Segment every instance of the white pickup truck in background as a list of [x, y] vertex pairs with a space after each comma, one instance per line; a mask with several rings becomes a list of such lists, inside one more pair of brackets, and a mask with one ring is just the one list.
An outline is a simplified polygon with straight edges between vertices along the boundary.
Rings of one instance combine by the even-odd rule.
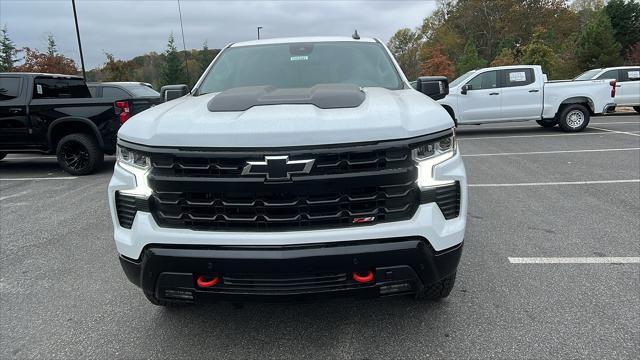
[[544, 127], [552, 127], [559, 125], [562, 130], [569, 132], [581, 131], [587, 126], [591, 115], [602, 114], [614, 108], [615, 82], [608, 80], [572, 81], [547, 82], [547, 77], [538, 65], [519, 65], [478, 69], [470, 71], [451, 82], [449, 95], [438, 101], [450, 114], [457, 124], [481, 124], [486, 123], [536, 120], [538, 124]]
[[633, 107], [636, 112], [640, 113], [640, 66], [625, 66], [621, 67], [602, 68], [589, 70], [575, 78], [574, 81], [579, 81], [603, 79], [615, 79], [617, 88], [615, 100], [616, 106], [626, 106]]

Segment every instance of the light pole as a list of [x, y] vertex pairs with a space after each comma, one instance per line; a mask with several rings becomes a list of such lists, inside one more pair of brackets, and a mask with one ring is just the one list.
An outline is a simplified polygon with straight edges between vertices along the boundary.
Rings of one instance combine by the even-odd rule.
[[258, 26], [257, 29], [257, 38], [259, 41], [260, 37], [260, 31], [263, 27], [262, 26]]
[[83, 77], [86, 81], [86, 74], [84, 62], [80, 36], [77, 16], [76, 9], [75, 0], [72, 0], [72, 4], [76, 30], [77, 38], [79, 49], [81, 64], [82, 69]]

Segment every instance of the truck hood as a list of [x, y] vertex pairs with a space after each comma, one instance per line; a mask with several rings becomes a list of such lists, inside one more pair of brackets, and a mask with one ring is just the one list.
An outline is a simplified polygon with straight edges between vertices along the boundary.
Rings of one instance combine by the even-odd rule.
[[352, 108], [322, 109], [310, 104], [262, 105], [252, 107], [244, 111], [210, 112], [206, 105], [216, 94], [183, 97], [152, 108], [134, 116], [122, 126], [118, 134], [119, 138], [129, 142], [152, 146], [185, 147], [276, 147], [351, 143], [409, 138], [449, 129], [454, 125], [448, 113], [438, 104], [426, 96], [412, 89], [402, 90], [389, 90], [382, 88], [365, 88], [366, 99], [360, 106]]

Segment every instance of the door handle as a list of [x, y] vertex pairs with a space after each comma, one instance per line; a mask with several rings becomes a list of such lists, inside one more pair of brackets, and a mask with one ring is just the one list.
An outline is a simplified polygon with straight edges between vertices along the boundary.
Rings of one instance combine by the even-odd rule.
[[491, 93], [488, 95], [499, 95], [499, 93]]
[[533, 89], [528, 91], [530, 92], [528, 93], [536, 93], [540, 91], [537, 89]]

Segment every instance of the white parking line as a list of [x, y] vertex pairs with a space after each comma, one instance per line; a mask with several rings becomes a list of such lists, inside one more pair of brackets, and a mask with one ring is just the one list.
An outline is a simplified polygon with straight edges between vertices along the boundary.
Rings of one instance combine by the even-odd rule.
[[611, 264], [640, 263], [640, 257], [508, 257], [509, 262], [513, 264]]
[[[499, 129], [522, 128], [540, 128], [536, 123], [531, 123], [528, 125], [511, 125], [501, 126], [485, 124], [481, 125], [465, 125], [463, 124], [459, 125], [461, 130], [470, 129], [477, 127], [477, 129]], [[620, 124], [640, 124], [640, 121], [613, 121], [609, 122], [589, 122], [589, 128], [592, 125], [606, 125], [613, 124], [611, 125]]]
[[26, 194], [30, 192], [31, 191], [24, 191], [14, 194], [0, 197], [0, 201], [1, 201], [12, 198], [21, 196]]
[[547, 182], [525, 183], [518, 183], [478, 184], [468, 184], [468, 187], [508, 187], [531, 186], [544, 186], [567, 185], [576, 185], [599, 184], [605, 184], [628, 183], [640, 183], [640, 179], [631, 179], [627, 180], [611, 180], [589, 181], [560, 182]]
[[636, 147], [634, 148], [627, 148], [605, 149], [595, 149], [573, 150], [569, 150], [547, 151], [525, 152], [499, 153], [493, 153], [471, 154], [467, 154], [461, 156], [465, 157], [472, 157], [495, 156], [522, 155], [545, 154], [571, 153], [596, 152], [602, 152], [625, 151], [629, 151], [640, 150], [640, 147]]
[[635, 136], [639, 136], [640, 138], [640, 134], [637, 133], [637, 131], [631, 132], [620, 131], [608, 129], [601, 128], [595, 127], [591, 127], [591, 128], [604, 131], [615, 133], [624, 134]]
[[[523, 138], [546, 137], [576, 136], [601, 135], [599, 136], [617, 134], [623, 132], [618, 132], [613, 130], [609, 130], [597, 129], [598, 130], [603, 130], [603, 132], [577, 133], [551, 134], [524, 135], [515, 135], [497, 136], [475, 137], [469, 137], [459, 136], [458, 139], [461, 140], [474, 140], [493, 139], [516, 138]], [[635, 133], [640, 133], [640, 131], [635, 131], [631, 132], [624, 132], [624, 134], [628, 134], [635, 135]]]
[[32, 180], [36, 181], [49, 180], [70, 180], [77, 179], [77, 177], [28, 177], [24, 178], [0, 178], [0, 181], [27, 181]]
[[39, 156], [35, 157], [8, 157], [4, 159], [3, 160], [3, 161], [10, 160], [16, 161], [19, 160], [28, 160], [47, 159], [56, 159], [56, 156]]

